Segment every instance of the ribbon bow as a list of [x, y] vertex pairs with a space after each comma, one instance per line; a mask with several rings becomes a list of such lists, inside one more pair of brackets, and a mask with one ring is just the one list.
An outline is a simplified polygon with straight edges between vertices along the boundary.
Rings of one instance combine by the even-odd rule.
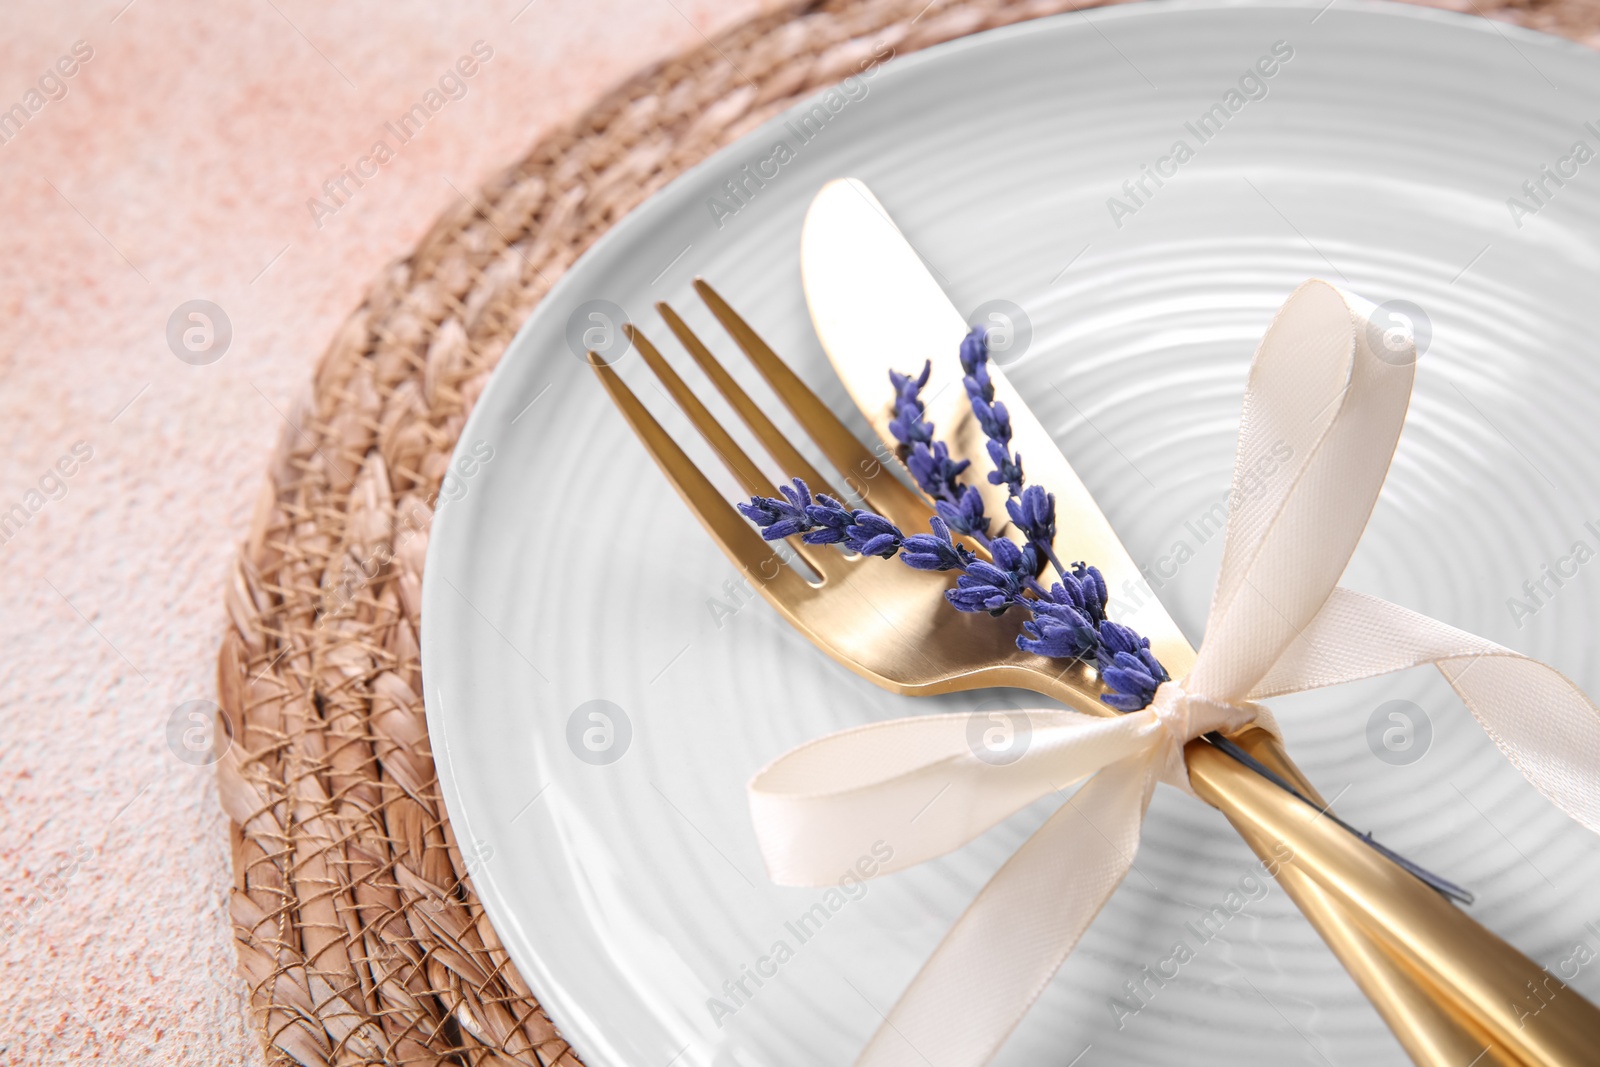
[[[998, 870], [919, 972], [857, 1061], [863, 1067], [983, 1064], [992, 1057], [1050, 980], [1131, 866], [1147, 805], [1158, 780], [1192, 793], [1182, 753], [1184, 743], [1211, 730], [1229, 731], [1253, 722], [1276, 733], [1276, 725], [1256, 700], [1434, 664], [1498, 746], [1539, 791], [1586, 827], [1600, 833], [1600, 711], [1570, 680], [1543, 663], [1394, 604], [1337, 586], [1370, 515], [1393, 457], [1414, 379], [1414, 349], [1376, 345], [1369, 304], [1322, 281], [1308, 281], [1281, 308], [1255, 352], [1245, 394], [1223, 561], [1197, 660], [1188, 677], [1161, 685], [1147, 709], [1109, 719], [1058, 709], [1014, 712], [1001, 728], [983, 713], [912, 717], [845, 730], [793, 749], [755, 776], [749, 785], [752, 816], [769, 873], [779, 885], [829, 885], [876, 841], [891, 842], [894, 854], [875, 873], [891, 873], [952, 851], [1037, 799], [1089, 780]], [[1266, 485], [1249, 483], [1259, 461], [1286, 443], [1293, 460]], [[1000, 759], [977, 739], [987, 728], [1012, 730]]]

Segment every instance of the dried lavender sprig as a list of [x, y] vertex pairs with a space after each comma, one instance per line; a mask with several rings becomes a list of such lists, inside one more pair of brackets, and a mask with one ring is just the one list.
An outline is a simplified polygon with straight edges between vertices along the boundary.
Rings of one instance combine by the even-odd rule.
[[922, 388], [926, 386], [931, 374], [931, 360], [927, 360], [919, 376], [913, 377], [890, 370], [889, 374], [895, 393], [893, 404], [895, 415], [888, 426], [896, 439], [909, 447], [917, 443], [931, 444], [933, 440], [933, 423], [921, 419], [926, 409], [919, 395]]
[[809, 517], [808, 510], [814, 503], [806, 483], [802, 479], [794, 478], [791, 484], [779, 486], [780, 498], [753, 496], [750, 502], [737, 504], [738, 508], [745, 517], [760, 527], [766, 540], [777, 540], [804, 533], [803, 540], [810, 541], [810, 533], [816, 525]]
[[975, 488], [962, 484], [960, 477], [970, 465], [970, 461], [952, 457], [945, 443], [934, 438], [934, 424], [925, 419], [925, 407], [919, 393], [928, 382], [931, 372], [931, 359], [916, 377], [890, 370], [889, 374], [894, 390], [894, 415], [889, 424], [890, 433], [907, 449], [906, 464], [918, 486], [934, 501], [937, 512], [957, 532], [974, 538], [987, 546], [990, 521], [985, 513], [982, 499]]
[[781, 499], [757, 496], [736, 505], [742, 514], [760, 528], [764, 539], [771, 541], [799, 534], [805, 544], [840, 544], [863, 555], [877, 555], [887, 559], [899, 554], [905, 564], [921, 570], [962, 569], [977, 558], [953, 538], [948, 525], [936, 516], [930, 519], [932, 534], [905, 535], [892, 522], [872, 512], [850, 508], [826, 494], [812, 496], [806, 483], [797, 477], [788, 485], [780, 486]]
[[1021, 454], [1013, 454], [1010, 448], [1012, 430], [1008, 412], [1003, 402], [994, 401], [994, 388], [988, 369], [987, 331], [981, 326], [973, 326], [961, 342], [959, 356], [964, 375], [963, 384], [974, 414], [989, 441], [987, 448], [995, 468], [987, 477], [992, 485], [1006, 484], [1011, 497], [1021, 496], [1024, 480]]
[[1081, 563], [1061, 572], [1061, 580], [1047, 590], [1034, 578], [1040, 567], [1034, 544], [1017, 545], [1008, 538], [996, 537], [990, 541], [991, 562], [980, 559], [954, 539], [951, 526], [939, 516], [930, 517], [930, 533], [907, 535], [882, 515], [850, 508], [824, 493], [813, 497], [803, 479], [780, 487], [781, 498], [755, 497], [737, 507], [771, 541], [799, 534], [805, 544], [841, 544], [862, 554], [899, 559], [916, 570], [960, 570], [956, 587], [945, 592], [946, 599], [958, 610], [999, 615], [1015, 605], [1031, 614], [1016, 642], [1019, 648], [1052, 658], [1092, 660], [1111, 691], [1100, 698], [1110, 706], [1128, 712], [1148, 705], [1167, 673], [1150, 653], [1148, 640], [1105, 617], [1107, 589], [1099, 570]]
[[1069, 572], [1054, 552], [1053, 541], [1056, 531], [1056, 516], [1055, 497], [1038, 486], [1026, 486], [1020, 495], [1008, 499], [1006, 507], [1013, 524], [1022, 532], [1027, 542], [1053, 565], [1058, 575], [1066, 576]]
[[991, 484], [1006, 484], [1009, 494], [1007, 509], [1013, 523], [1024, 535], [1027, 541], [1064, 577], [1068, 572], [1054, 552], [1053, 542], [1055, 531], [1055, 497], [1036, 486], [1025, 486], [1022, 457], [1011, 450], [1012, 429], [1008, 411], [1003, 402], [994, 401], [994, 389], [988, 368], [989, 358], [986, 329], [974, 325], [961, 342], [959, 356], [964, 374], [963, 383], [972, 410], [987, 438], [986, 447], [995, 469], [987, 475]]

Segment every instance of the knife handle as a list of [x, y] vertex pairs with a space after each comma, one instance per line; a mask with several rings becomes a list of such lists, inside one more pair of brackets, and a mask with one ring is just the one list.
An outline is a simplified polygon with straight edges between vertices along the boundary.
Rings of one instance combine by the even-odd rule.
[[[1283, 863], [1276, 872], [1277, 881], [1318, 932], [1384, 1020], [1413, 1063], [1423, 1067], [1526, 1067], [1526, 1063], [1495, 1044], [1485, 1032], [1446, 1009], [1440, 992], [1389, 954], [1385, 947], [1342, 904], [1297, 866]], [[1270, 733], [1252, 726], [1232, 739], [1316, 804], [1326, 807], [1326, 802]], [[1275, 857], [1272, 841], [1255, 832], [1247, 823], [1232, 822], [1248, 845], [1262, 858]]]
[[1455, 1016], [1445, 1006], [1440, 992], [1386, 953], [1384, 946], [1317, 883], [1291, 864], [1279, 869], [1277, 880], [1315, 928], [1380, 1015], [1414, 1064], [1426, 1067], [1529, 1067], [1526, 1061], [1508, 1054], [1468, 1021]]
[[[1430, 888], [1307, 805], [1202, 741], [1185, 747], [1191, 782], [1200, 797], [1220, 809], [1258, 855], [1275, 860], [1279, 881], [1371, 999], [1412, 1058], [1421, 1064], [1488, 1064], [1572, 1067], [1595, 1063], [1595, 1045], [1600, 1039], [1600, 1010]], [[1257, 758], [1306, 792], [1310, 785], [1266, 731], [1251, 727], [1234, 738]], [[1293, 857], [1282, 861], [1280, 843]]]

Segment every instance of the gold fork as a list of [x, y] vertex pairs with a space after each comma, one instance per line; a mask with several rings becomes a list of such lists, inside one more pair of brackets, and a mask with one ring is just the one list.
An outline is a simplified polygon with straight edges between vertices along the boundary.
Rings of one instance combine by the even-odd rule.
[[[1328, 942], [1417, 1063], [1442, 1065], [1592, 1064], [1600, 1011], [1420, 881], [1327, 818], [1327, 805], [1268, 733], [1251, 726], [1232, 739], [1317, 806], [1304, 803], [1201, 739], [1184, 751], [1196, 793], [1220, 810], [1262, 859], [1294, 857], [1278, 866], [1279, 881]], [[674, 487], [724, 552], [780, 614], [834, 660], [885, 689], [910, 696], [998, 686], [1024, 688], [1096, 716], [1117, 714], [1097, 699], [1103, 690], [1090, 666], [1044, 659], [1016, 648], [1017, 618], [955, 612], [943, 600], [953, 578], [788, 539], [787, 549], [816, 575], [805, 578], [743, 518], [648, 411], [612, 368], [591, 352], [591, 364], [609, 395]], [[924, 530], [932, 510], [926, 500], [895, 477], [708, 284], [697, 279], [696, 292], [835, 470], [862, 473], [871, 485], [852, 484], [862, 505], [910, 533]], [[676, 338], [781, 469], [839, 500], [845, 500], [783, 434], [669, 305], [656, 307]], [[640, 330], [625, 327], [646, 364], [748, 495], [778, 496], [776, 488]]]

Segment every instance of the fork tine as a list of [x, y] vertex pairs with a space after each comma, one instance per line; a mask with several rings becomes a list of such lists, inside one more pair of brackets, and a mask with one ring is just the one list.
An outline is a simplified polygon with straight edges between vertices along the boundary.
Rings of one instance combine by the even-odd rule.
[[837, 499], [841, 496], [789, 441], [733, 378], [692, 330], [666, 302], [660, 302], [655, 306], [672, 331], [723, 396], [783, 469], [792, 476], [799, 476], [816, 492], [824, 492]]
[[746, 493], [753, 496], [778, 497], [778, 490], [711, 414], [645, 335], [631, 324], [624, 324], [624, 331], [639, 350], [646, 364], [666, 388], [671, 398], [683, 411], [720, 457]]
[[[671, 398], [683, 411], [734, 476], [746, 494], [777, 498], [778, 490], [715, 418], [643, 333], [630, 323], [624, 329], [650, 369], [666, 388]], [[831, 546], [810, 546], [793, 537], [789, 543], [822, 578], [840, 577], [845, 560]]]
[[805, 383], [770, 348], [708, 283], [698, 278], [693, 282], [696, 292], [826, 456], [874, 510], [908, 530], [921, 530], [933, 511], [925, 500], [897, 480], [887, 467], [888, 453], [881, 458], [872, 454]]
[[774, 550], [726, 500], [609, 366], [591, 351], [588, 359], [608, 394], [658, 466], [727, 557], [746, 572], [755, 586], [770, 600], [793, 603], [812, 592], [811, 586], [779, 557]]

